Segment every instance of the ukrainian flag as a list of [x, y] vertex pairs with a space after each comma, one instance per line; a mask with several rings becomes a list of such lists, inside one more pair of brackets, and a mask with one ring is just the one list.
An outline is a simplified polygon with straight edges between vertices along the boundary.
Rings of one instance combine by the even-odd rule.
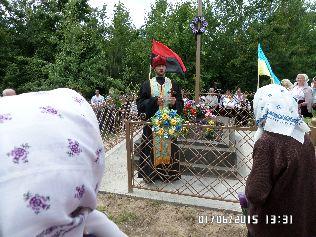
[[[275, 75], [272, 70], [268, 60], [264, 54], [264, 53], [262, 50], [260, 43], [258, 45], [258, 77], [261, 75], [269, 76], [271, 79], [271, 84], [281, 84], [279, 80]], [[259, 79], [258, 81], [258, 86], [259, 84]]]

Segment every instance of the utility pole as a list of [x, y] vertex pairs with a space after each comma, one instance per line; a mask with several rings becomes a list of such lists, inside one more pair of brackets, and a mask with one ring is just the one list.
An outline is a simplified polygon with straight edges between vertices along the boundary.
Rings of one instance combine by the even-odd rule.
[[[196, 67], [195, 86], [195, 99], [196, 105], [199, 101], [200, 91], [200, 82], [201, 78], [200, 71], [200, 65], [201, 47], [201, 34], [197, 34], [196, 37], [197, 46], [196, 51]], [[198, 16], [202, 16], [202, 0], [198, 0]], [[201, 23], [199, 22], [198, 28], [202, 27], [201, 26]]]

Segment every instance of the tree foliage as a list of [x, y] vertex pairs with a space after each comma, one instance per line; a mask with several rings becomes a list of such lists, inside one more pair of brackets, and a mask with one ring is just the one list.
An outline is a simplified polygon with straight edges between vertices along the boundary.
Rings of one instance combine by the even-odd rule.
[[[177, 80], [184, 89], [194, 90], [196, 40], [189, 27], [190, 22], [197, 13], [196, 1], [190, 0], [171, 5], [167, 0], [156, 0], [148, 14], [144, 26], [138, 29], [133, 25], [129, 11], [121, 2], [115, 5], [114, 12], [108, 12], [106, 5], [99, 9], [90, 8], [87, 0], [62, 0], [52, 1], [2, 0], [0, 4], [0, 89], [11, 87], [16, 89], [18, 93], [62, 87], [69, 87], [80, 91], [86, 96], [91, 96], [95, 88], [99, 87], [107, 94], [112, 87], [121, 93], [136, 87], [143, 81], [148, 78], [151, 48], [151, 42], [153, 38], [167, 45], [181, 56], [188, 70], [185, 77], [173, 74], [169, 76]], [[316, 75], [315, 63], [316, 59], [316, 3], [302, 0], [203, 0], [203, 13], [209, 24], [206, 32], [202, 37], [201, 67], [202, 87], [205, 91], [216, 82], [224, 89], [240, 87], [245, 90], [254, 90], [257, 83], [257, 46], [260, 41], [276, 75], [281, 78], [290, 78], [293, 82], [297, 73], [307, 73], [311, 78]]]

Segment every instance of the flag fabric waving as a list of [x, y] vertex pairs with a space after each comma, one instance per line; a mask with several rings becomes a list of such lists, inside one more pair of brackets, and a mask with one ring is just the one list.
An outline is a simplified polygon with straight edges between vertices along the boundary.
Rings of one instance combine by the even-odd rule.
[[[271, 68], [270, 64], [263, 51], [259, 42], [258, 47], [258, 76], [262, 75], [269, 76], [271, 79], [271, 84], [279, 84], [280, 86], [280, 82], [279, 80], [273, 72]], [[259, 86], [259, 83], [258, 84]]]
[[174, 52], [165, 45], [153, 39], [152, 44], [152, 56], [151, 60], [155, 57], [159, 55], [165, 57], [167, 61], [166, 64], [166, 72], [174, 72], [184, 74], [187, 70], [181, 58]]

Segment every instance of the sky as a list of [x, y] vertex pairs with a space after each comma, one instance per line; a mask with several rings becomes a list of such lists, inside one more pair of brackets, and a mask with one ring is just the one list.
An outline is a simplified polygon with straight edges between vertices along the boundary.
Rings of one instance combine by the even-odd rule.
[[[156, 1], [154, 0], [120, 0], [125, 6], [129, 11], [132, 20], [134, 24], [137, 28], [141, 27], [145, 22], [145, 17], [150, 10], [150, 6]], [[115, 4], [119, 2], [119, 0], [89, 0], [89, 4], [93, 7], [102, 7], [104, 3], [105, 4], [107, 5], [107, 12], [112, 14], [113, 10]], [[172, 3], [181, 2], [181, 0], [168, 0], [169, 3]]]

